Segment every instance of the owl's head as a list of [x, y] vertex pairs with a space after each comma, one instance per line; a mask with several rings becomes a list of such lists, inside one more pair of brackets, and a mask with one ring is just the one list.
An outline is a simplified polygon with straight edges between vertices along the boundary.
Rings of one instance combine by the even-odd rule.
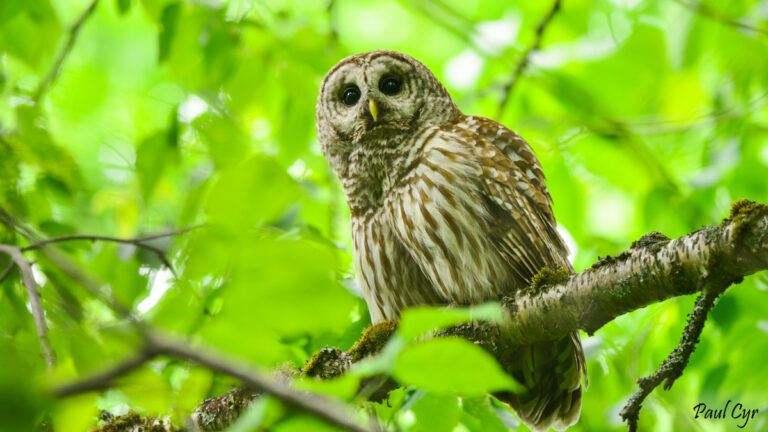
[[322, 83], [316, 107], [316, 127], [322, 151], [336, 172], [341, 176], [345, 163], [344, 158], [348, 157], [354, 149], [360, 146], [391, 146], [403, 140], [402, 134], [412, 133], [425, 126], [440, 125], [455, 119], [460, 113], [447, 91], [430, 70], [416, 59], [396, 51], [379, 50], [351, 56], [342, 60], [329, 70]]

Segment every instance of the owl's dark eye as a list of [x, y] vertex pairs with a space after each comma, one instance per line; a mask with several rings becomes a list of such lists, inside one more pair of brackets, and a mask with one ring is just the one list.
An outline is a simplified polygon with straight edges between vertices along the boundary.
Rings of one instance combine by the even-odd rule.
[[380, 81], [379, 86], [379, 90], [383, 93], [387, 95], [394, 95], [400, 92], [401, 88], [401, 81], [395, 78], [391, 77], [385, 77]]
[[344, 91], [342, 95], [342, 100], [344, 104], [348, 106], [352, 106], [356, 104], [360, 98], [361, 94], [360, 89], [355, 85], [347, 87]]

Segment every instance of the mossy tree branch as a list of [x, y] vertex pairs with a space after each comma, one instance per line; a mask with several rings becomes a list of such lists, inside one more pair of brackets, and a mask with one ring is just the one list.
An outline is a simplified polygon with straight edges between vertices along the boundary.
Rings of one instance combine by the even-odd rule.
[[[672, 241], [661, 233], [651, 233], [634, 242], [629, 249], [615, 256], [602, 258], [588, 270], [569, 276], [545, 269], [532, 285], [515, 296], [504, 298], [502, 303], [507, 313], [507, 321], [501, 325], [489, 323], [468, 323], [441, 331], [438, 335], [459, 335], [483, 347], [503, 363], [504, 356], [514, 355], [514, 346], [560, 339], [575, 330], [583, 330], [591, 334], [620, 315], [672, 297], [702, 292], [678, 346], [655, 375], [637, 380], [642, 388], [631, 399], [622, 414], [633, 431], [636, 427], [640, 406], [647, 395], [664, 380], [666, 390], [681, 375], [698, 340], [708, 313], [717, 297], [733, 283], [738, 283], [746, 276], [768, 268], [768, 206], [745, 200], [739, 200], [733, 204], [730, 217], [717, 226], [706, 227]], [[382, 346], [381, 339], [395, 330], [390, 323], [370, 328], [349, 352], [328, 348], [312, 357], [303, 370], [307, 376], [332, 377], [343, 373], [361, 356], [360, 347], [371, 347], [364, 354], [373, 354]]]
[[512, 339], [521, 344], [526, 344], [558, 339], [577, 329], [591, 334], [620, 315], [669, 298], [699, 292], [714, 278], [720, 278], [719, 284], [727, 286], [735, 282], [740, 282], [743, 277], [768, 268], [768, 206], [741, 200], [734, 204], [731, 216], [718, 226], [704, 228], [672, 241], [657, 233], [652, 233], [635, 242], [630, 249], [612, 257], [605, 257], [590, 268], [560, 283], [534, 294], [526, 293], [505, 299], [504, 305], [509, 315], [508, 328]]
[[[559, 271], [544, 270], [530, 287], [501, 301], [508, 315], [505, 323], [467, 323], [441, 331], [438, 335], [459, 335], [482, 346], [504, 364], [504, 356], [515, 356], [515, 346], [558, 339], [577, 329], [592, 333], [619, 316], [653, 303], [677, 296], [702, 292], [679, 344], [654, 375], [638, 380], [641, 388], [631, 399], [622, 414], [632, 430], [636, 427], [641, 405], [646, 396], [665, 380], [666, 389], [681, 375], [702, 331], [707, 314], [718, 295], [733, 283], [739, 283], [743, 277], [768, 268], [768, 206], [741, 199], [732, 205], [731, 215], [717, 226], [703, 228], [673, 241], [658, 233], [652, 233], [633, 243], [629, 249], [613, 257], [604, 257], [589, 269], [569, 277]], [[303, 375], [327, 378], [343, 374], [356, 362], [381, 350], [387, 339], [396, 329], [394, 323], [382, 323], [367, 330], [359, 341], [347, 353], [335, 348], [327, 348], [316, 354], [300, 371]], [[394, 383], [373, 377], [360, 392], [369, 395], [381, 395]], [[193, 353], [174, 351], [176, 345], [158, 344], [160, 353], [198, 360]], [[207, 415], [206, 406], [217, 404], [208, 401], [195, 414], [196, 419]], [[217, 413], [233, 419], [228, 413]]]
[[[590, 335], [617, 317], [645, 306], [678, 296], [701, 292], [706, 285], [715, 283], [721, 290], [733, 283], [740, 282], [743, 277], [768, 268], [768, 206], [744, 200], [734, 203], [730, 217], [717, 226], [703, 228], [673, 241], [659, 233], [651, 233], [634, 242], [629, 249], [614, 256], [603, 257], [589, 269], [558, 281], [557, 272], [544, 271], [539, 283], [520, 292], [515, 296], [502, 298], [502, 303], [508, 318], [503, 325], [505, 341], [520, 345], [556, 340], [575, 330], [583, 330]], [[467, 326], [457, 326], [442, 333], [473, 337], [462, 329]], [[496, 332], [497, 324], [482, 323], [471, 327], [483, 328], [482, 332]], [[318, 377], [330, 371], [314, 366]], [[351, 358], [351, 351], [344, 356]]]

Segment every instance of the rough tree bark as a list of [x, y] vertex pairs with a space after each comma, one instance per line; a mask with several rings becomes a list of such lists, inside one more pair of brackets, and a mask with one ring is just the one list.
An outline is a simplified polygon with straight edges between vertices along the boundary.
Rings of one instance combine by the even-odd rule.
[[[718, 295], [731, 284], [740, 282], [743, 277], [768, 268], [768, 206], [740, 199], [732, 207], [730, 216], [717, 226], [703, 228], [680, 238], [671, 240], [659, 233], [651, 233], [634, 242], [629, 249], [615, 256], [602, 258], [589, 269], [571, 276], [559, 271], [543, 269], [530, 286], [513, 297], [501, 299], [508, 318], [504, 323], [467, 323], [440, 331], [437, 335], [459, 335], [482, 346], [504, 363], [504, 356], [514, 356], [516, 345], [536, 343], [560, 338], [577, 329], [591, 334], [618, 316], [665, 299], [704, 291], [697, 305], [700, 313], [694, 313], [679, 346], [654, 376], [640, 379], [641, 388], [622, 414], [633, 431], [637, 426], [637, 417], [642, 400], [663, 380], [667, 380], [666, 389], [681, 374], [696, 343], [708, 310]], [[296, 374], [321, 378], [335, 377], [344, 373], [357, 361], [379, 351], [396, 328], [393, 323], [384, 323], [368, 329], [351, 349], [325, 348], [314, 355]], [[233, 398], [233, 392], [221, 397], [205, 401], [193, 416], [198, 430], [220, 430], [225, 422], [218, 420], [234, 418], [252, 398], [252, 392]], [[375, 384], [381, 390], [384, 379]]]

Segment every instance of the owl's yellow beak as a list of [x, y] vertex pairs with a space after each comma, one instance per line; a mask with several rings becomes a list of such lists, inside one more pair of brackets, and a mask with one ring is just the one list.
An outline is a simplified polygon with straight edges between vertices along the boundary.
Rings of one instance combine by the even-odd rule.
[[374, 122], [377, 121], [378, 111], [377, 105], [376, 104], [373, 98], [369, 98], [369, 110]]

